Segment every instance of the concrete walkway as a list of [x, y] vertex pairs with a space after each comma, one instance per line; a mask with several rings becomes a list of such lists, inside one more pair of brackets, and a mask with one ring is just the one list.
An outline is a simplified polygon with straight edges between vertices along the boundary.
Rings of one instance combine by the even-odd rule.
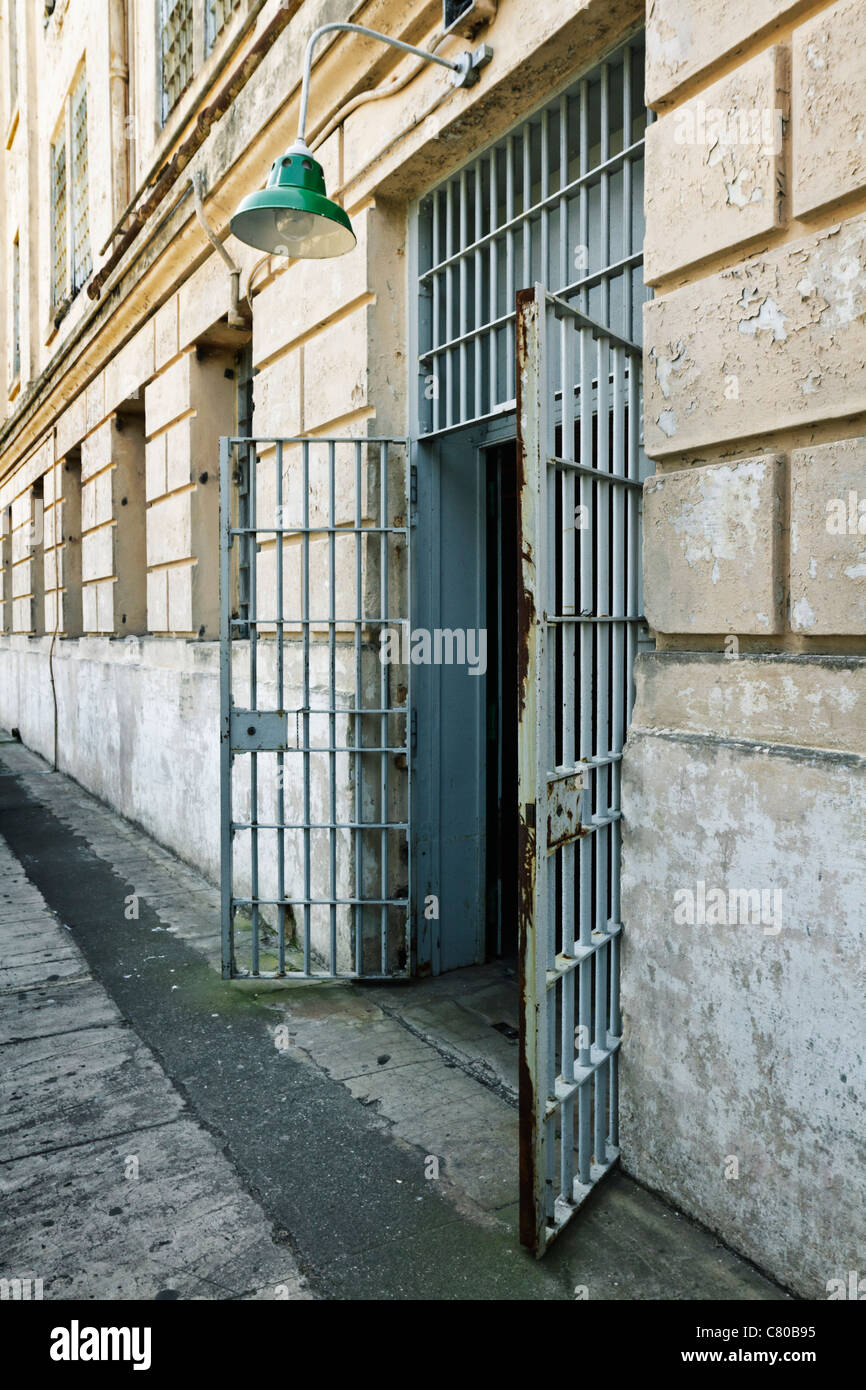
[[127, 1298], [574, 1299], [785, 1299], [786, 1294], [700, 1229], [619, 1173], [606, 1181], [542, 1263], [533, 1261], [516, 1242], [516, 1111], [514, 1101], [513, 978], [501, 964], [409, 986], [319, 986], [274, 990], [228, 986], [218, 977], [218, 894], [200, 876], [15, 742], [0, 744], [0, 1038], [2, 1065], [0, 1278], [42, 1278], [45, 1297]]
[[2, 1278], [42, 1280], [43, 1297], [101, 1299], [306, 1297], [292, 1252], [274, 1240], [270, 1224], [217, 1144], [187, 1106], [182, 1095], [91, 972], [68, 927], [57, 921], [4, 842], [0, 842], [0, 1043], [3, 1065], [0, 1080], [0, 1191], [2, 1195]]

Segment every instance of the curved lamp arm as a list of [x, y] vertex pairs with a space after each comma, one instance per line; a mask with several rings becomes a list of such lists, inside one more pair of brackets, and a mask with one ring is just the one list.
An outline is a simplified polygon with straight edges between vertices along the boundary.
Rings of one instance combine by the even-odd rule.
[[479, 67], [492, 56], [490, 50], [483, 46], [475, 56], [467, 50], [457, 59], [448, 59], [363, 26], [346, 22], [334, 22], [322, 26], [314, 31], [309, 38], [306, 49], [300, 103], [297, 144], [305, 146], [305, 137], [313, 50], [320, 38], [329, 32], [342, 31], [356, 32], [449, 69], [455, 74], [454, 79], [455, 86], [469, 85], [477, 79]]

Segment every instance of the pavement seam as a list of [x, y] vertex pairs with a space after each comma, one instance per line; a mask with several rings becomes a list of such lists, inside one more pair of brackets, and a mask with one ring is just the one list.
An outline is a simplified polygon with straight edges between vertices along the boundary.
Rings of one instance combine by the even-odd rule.
[[383, 1013], [420, 1041], [429, 1047], [446, 1062], [454, 1066], [470, 1078], [483, 1086], [512, 1108], [518, 1108], [519, 1100], [515, 1092], [502, 1081], [485, 1062], [471, 1059], [457, 1049], [449, 1047], [446, 1043], [432, 1036], [400, 1014], [384, 1005], [380, 1004]]

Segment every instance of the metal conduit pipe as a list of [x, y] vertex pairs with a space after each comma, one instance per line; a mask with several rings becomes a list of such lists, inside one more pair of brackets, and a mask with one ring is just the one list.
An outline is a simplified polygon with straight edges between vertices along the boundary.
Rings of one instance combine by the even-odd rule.
[[95, 301], [100, 297], [103, 286], [145, 224], [205, 141], [214, 125], [224, 115], [260, 65], [280, 34], [300, 8], [302, 0], [286, 0], [259, 38], [252, 46], [228, 81], [222, 87], [215, 98], [197, 117], [191, 134], [183, 141], [157, 178], [152, 190], [133, 215], [129, 227], [121, 236], [112, 254], [87, 285], [87, 295]]
[[[143, 194], [153, 183], [160, 171], [160, 161], [165, 158], [163, 153], [153, 162], [135, 192], [129, 197], [128, 190], [125, 196], [129, 198], [119, 215], [105, 242], [100, 249], [99, 254], [103, 255], [123, 228], [123, 224]], [[227, 64], [254, 26], [266, 0], [256, 0], [255, 4], [247, 16], [244, 25], [229, 43], [222, 57], [222, 65]], [[129, 132], [124, 131], [127, 145], [133, 142], [128, 138]], [[116, 4], [118, 0], [110, 0], [110, 4]], [[189, 117], [182, 125], [189, 125]], [[127, 50], [130, 44], [127, 36]], [[127, 0], [119, 0], [125, 5]]]
[[206, 235], [225, 263], [229, 271], [231, 287], [231, 301], [228, 316], [228, 324], [239, 327], [247, 327], [245, 318], [239, 311], [239, 295], [240, 269], [234, 262], [213, 229], [206, 220], [203, 204], [203, 177], [200, 170], [190, 177], [193, 193], [196, 216]]

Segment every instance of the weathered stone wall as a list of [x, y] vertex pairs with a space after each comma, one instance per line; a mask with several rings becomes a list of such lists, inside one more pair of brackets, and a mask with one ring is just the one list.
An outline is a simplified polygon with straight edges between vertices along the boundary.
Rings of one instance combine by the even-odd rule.
[[858, 1265], [865, 1231], [862, 1205], [864, 1068], [862, 1042], [866, 771], [866, 402], [863, 367], [866, 317], [866, 229], [862, 114], [866, 100], [863, 0], [824, 5], [658, 0], [648, 10], [648, 98], [660, 114], [647, 136], [646, 268], [656, 296], [645, 308], [645, 441], [658, 473], [644, 485], [645, 596], [658, 652], [638, 659], [638, 699], [623, 768], [624, 1043], [622, 1073], [625, 1165], [801, 1294], [826, 1297], [827, 1281]]

